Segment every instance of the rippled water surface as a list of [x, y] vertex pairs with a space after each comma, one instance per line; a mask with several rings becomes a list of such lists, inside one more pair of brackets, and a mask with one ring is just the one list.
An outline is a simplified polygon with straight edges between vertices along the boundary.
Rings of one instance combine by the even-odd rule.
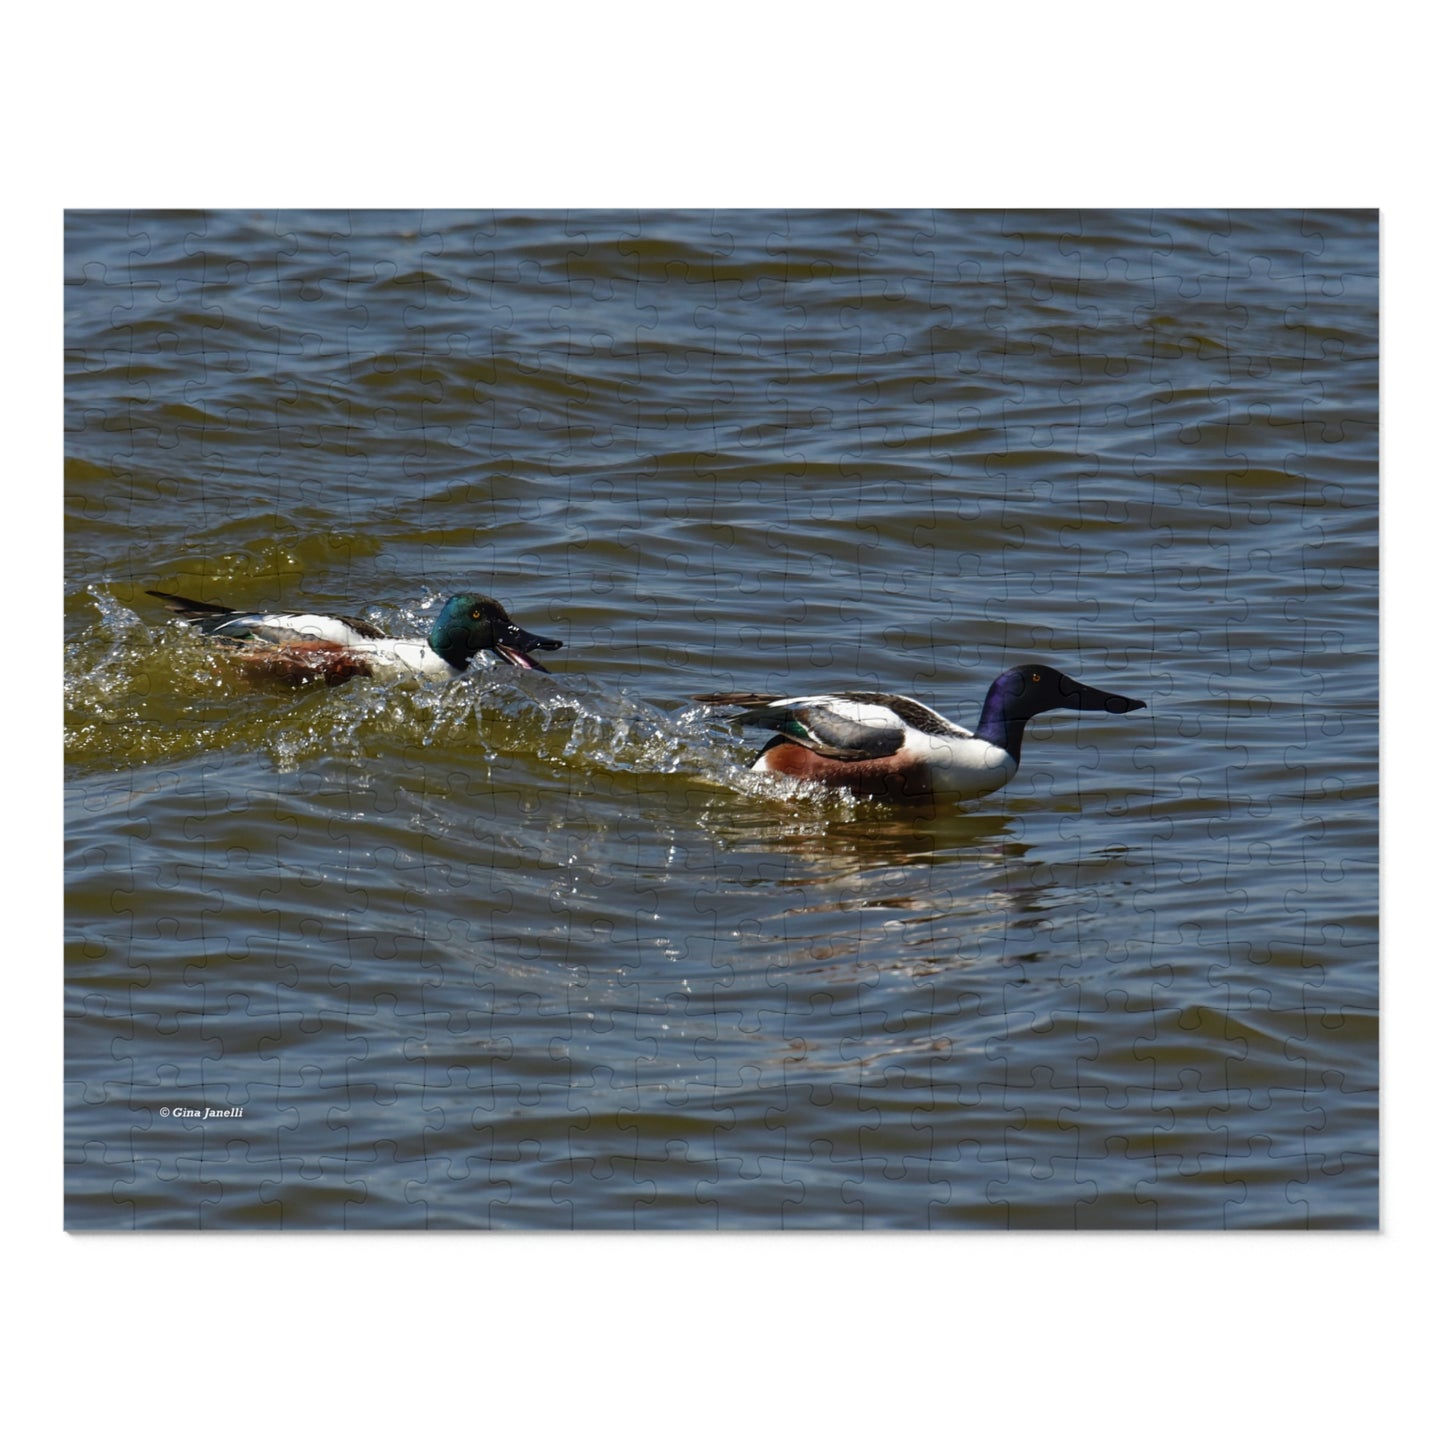
[[[67, 1197], [70, 1228], [1096, 1228], [1373, 1227], [1377, 1219], [1377, 228], [1374, 214], [300, 213], [70, 214], [66, 258]], [[1030, 659], [1149, 703], [1131, 715], [1051, 713], [1031, 723], [1017, 779], [984, 801], [927, 808], [859, 801], [747, 772], [758, 742], [691, 698], [720, 688], [800, 693], [847, 686], [908, 693], [971, 726], [994, 675]], [[247, 689], [222, 655], [144, 595], [150, 587], [240, 606], [334, 608], [414, 634], [462, 587], [496, 594], [525, 627], [566, 641], [547, 674], [495, 668], [443, 683], [353, 681], [335, 689]]]

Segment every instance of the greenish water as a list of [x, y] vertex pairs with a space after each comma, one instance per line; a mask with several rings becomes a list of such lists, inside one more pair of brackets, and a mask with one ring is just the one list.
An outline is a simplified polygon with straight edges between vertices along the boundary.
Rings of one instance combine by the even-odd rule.
[[[1372, 1228], [1378, 1220], [1377, 638], [1378, 254], [1373, 214], [1178, 214], [71, 214], [66, 253], [67, 1221], [70, 1228]], [[1030, 658], [1149, 702], [1130, 716], [1050, 714], [1031, 725], [1018, 778], [983, 802], [925, 811], [816, 795], [746, 772], [755, 745], [690, 700], [714, 689], [905, 691], [970, 726], [994, 675]], [[337, 607], [410, 632], [463, 586], [494, 593], [526, 627], [566, 641], [549, 675], [489, 671], [445, 686], [356, 682], [329, 691], [250, 691], [144, 592], [154, 587], [232, 604]]]

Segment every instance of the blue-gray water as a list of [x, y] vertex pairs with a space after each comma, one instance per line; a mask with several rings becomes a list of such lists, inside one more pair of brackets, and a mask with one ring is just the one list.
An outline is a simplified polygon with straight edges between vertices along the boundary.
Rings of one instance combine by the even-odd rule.
[[[1377, 1222], [1377, 225], [1373, 213], [611, 214], [308, 213], [70, 214], [66, 250], [67, 1217], [70, 1228], [1364, 1227]], [[694, 692], [865, 687], [910, 693], [970, 726], [993, 676], [1028, 659], [1149, 702], [1129, 716], [1050, 714], [1031, 725], [1016, 781], [981, 803], [927, 810], [809, 795], [744, 771], [757, 743], [689, 702]], [[144, 593], [154, 587], [229, 603], [334, 606], [410, 631], [462, 586], [494, 592], [526, 627], [567, 641], [549, 676], [489, 671], [446, 686], [355, 682], [328, 691], [249, 691]]]

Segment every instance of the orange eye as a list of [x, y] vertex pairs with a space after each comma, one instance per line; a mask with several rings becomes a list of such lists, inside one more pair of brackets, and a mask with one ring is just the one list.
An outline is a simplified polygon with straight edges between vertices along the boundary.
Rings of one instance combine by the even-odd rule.
[[479, 620], [482, 614], [480, 609], [472, 609], [471, 616], [473, 620]]

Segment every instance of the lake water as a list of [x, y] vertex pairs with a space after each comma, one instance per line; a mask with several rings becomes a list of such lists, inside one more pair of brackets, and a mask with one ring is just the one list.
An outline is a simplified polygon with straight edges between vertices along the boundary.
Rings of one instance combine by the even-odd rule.
[[[1375, 213], [70, 213], [66, 230], [66, 1224], [73, 1229], [1374, 1228], [1378, 1221], [1378, 228]], [[762, 738], [690, 700], [709, 690], [906, 692], [971, 727], [993, 676], [1026, 660], [1148, 702], [1131, 715], [1051, 713], [1031, 723], [1017, 779], [981, 802], [909, 808], [821, 793], [746, 771]], [[458, 589], [495, 594], [525, 627], [566, 642], [545, 674], [495, 669], [443, 684], [352, 682], [334, 689], [248, 690], [145, 589], [229, 603], [337, 609], [414, 632]]]

